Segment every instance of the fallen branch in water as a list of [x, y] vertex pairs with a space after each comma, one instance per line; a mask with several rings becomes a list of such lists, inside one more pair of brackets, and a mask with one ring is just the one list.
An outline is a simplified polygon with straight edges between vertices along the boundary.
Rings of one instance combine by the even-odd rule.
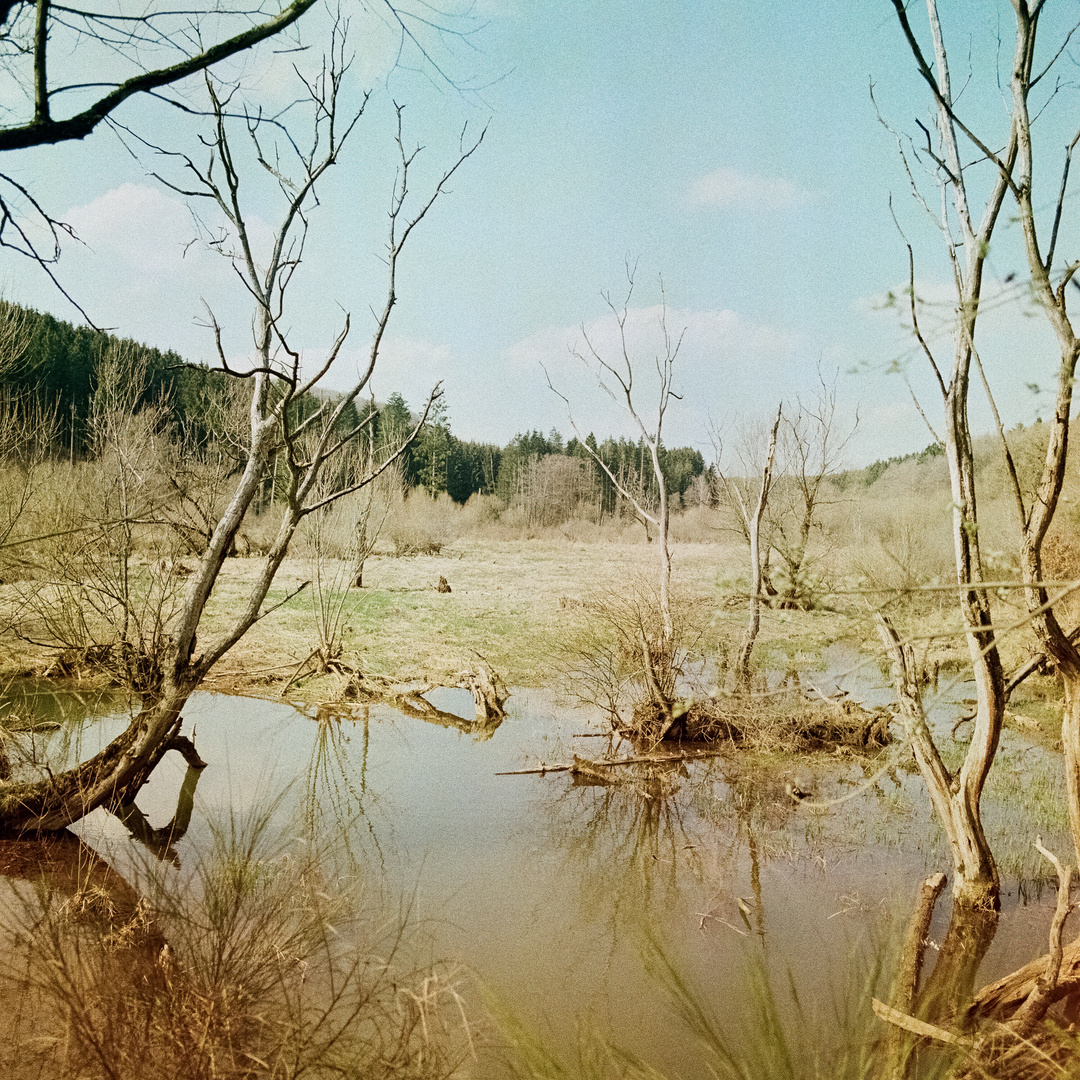
[[[889, 1011], [887, 1016], [874, 1001], [874, 1012], [891, 1025], [885, 1042], [886, 1058], [882, 1072], [883, 1080], [905, 1080], [909, 1071], [909, 1065], [914, 1043], [904, 1032], [913, 1033], [907, 1021], [917, 1009], [917, 993], [929, 938], [929, 931], [935, 906], [947, 883], [946, 874], [938, 872], [924, 879], [920, 886], [916, 906], [910, 921], [891, 995], [892, 1006], [881, 1006]], [[914, 1034], [927, 1035], [926, 1031], [915, 1031]]]
[[548, 765], [543, 764], [538, 768], [530, 768], [498, 772], [494, 775], [517, 775], [536, 774], [543, 775], [548, 773], [581, 771], [583, 764], [593, 768], [602, 768], [634, 764], [651, 763], [670, 763], [725, 756], [726, 751], [701, 751], [703, 752], [666, 755], [650, 755], [616, 759], [590, 761], [576, 757], [573, 762]]
[[1069, 896], [1074, 868], [1061, 868], [1060, 863], [1048, 854], [1037, 839], [1036, 845], [1054, 864], [1059, 877], [1058, 900], [1050, 936], [1050, 952], [1014, 972], [982, 988], [973, 998], [966, 1017], [968, 1021], [984, 1018], [1004, 1019], [1008, 1017], [1015, 1018], [1028, 1002], [1048, 998], [1047, 1005], [1080, 989], [1080, 938], [1063, 948], [1061, 942], [1064, 921], [1070, 911]]

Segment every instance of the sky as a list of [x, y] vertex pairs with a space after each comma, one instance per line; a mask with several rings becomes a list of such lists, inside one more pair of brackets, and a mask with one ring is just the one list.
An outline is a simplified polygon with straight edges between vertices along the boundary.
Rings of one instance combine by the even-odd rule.
[[[323, 357], [349, 312], [352, 330], [328, 384], [343, 389], [367, 354], [372, 315], [385, 301], [383, 246], [395, 159], [394, 104], [403, 105], [405, 141], [419, 147], [414, 192], [428, 191], [466, 137], [485, 136], [412, 237], [400, 264], [397, 304], [372, 385], [379, 400], [399, 390], [414, 408], [440, 380], [452, 429], [458, 437], [503, 444], [523, 430], [635, 434], [577, 353], [620, 361], [616, 316], [623, 309], [639, 407], [647, 424], [655, 421], [654, 359], [662, 351], [661, 316], [678, 347], [674, 384], [680, 395], [665, 418], [665, 442], [713, 452], [713, 434], [732, 447], [777, 410], [812, 400], [821, 376], [837, 385], [838, 430], [854, 432], [844, 453], [851, 466], [921, 449], [933, 438], [911, 401], [914, 390], [933, 426], [942, 404], [906, 324], [907, 240], [913, 244], [922, 327], [948, 367], [951, 284], [940, 231], [915, 198], [898, 147], [933, 115], [887, 0], [646, 3], [642, 0], [481, 0], [444, 20], [455, 34], [418, 30], [430, 58], [399, 47], [383, 6], [353, 4], [349, 40], [355, 58], [343, 88], [343, 104], [355, 106], [370, 89], [363, 117], [320, 193], [300, 269], [287, 296], [285, 321], [308, 363]], [[57, 274], [96, 325], [205, 363], [215, 359], [206, 310], [223, 325], [229, 360], [242, 365], [250, 356], [251, 303], [225, 258], [197, 238], [218, 227], [213, 211], [159, 180], [184, 185], [180, 158], [153, 152], [137, 140], [198, 158], [200, 123], [159, 101], [131, 100], [116, 115], [126, 132], [101, 127], [83, 142], [6, 154], [2, 165], [72, 229]], [[1025, 300], [1016, 230], [1007, 220], [991, 253], [980, 344], [1005, 425], [1029, 424], [1052, 407], [1047, 389], [1057, 367], [1050, 337]], [[1004, 129], [999, 70], [1008, 70], [1008, 3], [940, 2], [961, 107], [992, 136]], [[330, 19], [320, 10], [302, 23], [302, 53], [267, 46], [218, 72], [240, 84], [243, 99], [274, 113], [296, 97], [293, 62], [310, 72], [325, 44]], [[78, 323], [82, 317], [30, 262], [0, 251], [2, 295]], [[1047, 146], [1040, 207], [1056, 196], [1076, 65], [1064, 54], [1062, 87], [1038, 129]], [[265, 245], [282, 205], [248, 160], [244, 181], [253, 236]], [[979, 396], [972, 409], [975, 430], [990, 430], [990, 414]], [[82, 46], [56, 62], [91, 68]], [[1058, 246], [1064, 254], [1080, 237], [1068, 220]], [[933, 202], [931, 180], [913, 163], [912, 173]], [[1042, 29], [1047, 42], [1057, 37], [1056, 7]], [[190, 103], [200, 100], [195, 80], [180, 91]]]

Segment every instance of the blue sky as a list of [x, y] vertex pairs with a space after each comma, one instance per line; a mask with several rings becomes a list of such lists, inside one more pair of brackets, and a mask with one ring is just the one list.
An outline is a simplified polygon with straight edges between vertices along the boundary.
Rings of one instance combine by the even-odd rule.
[[[817, 366], [840, 372], [841, 410], [861, 423], [849, 451], [853, 464], [921, 448], [930, 440], [894, 364], [902, 360], [932, 419], [941, 410], [906, 329], [880, 302], [907, 282], [907, 254], [889, 211], [890, 195], [915, 250], [927, 329], [948, 326], [949, 282], [939, 237], [912, 199], [893, 135], [879, 122], [869, 87], [888, 123], [908, 133], [931, 115], [889, 2], [697, 2], [482, 0], [459, 25], [469, 36], [430, 42], [442, 69], [460, 89], [414, 62], [394, 67], [395, 40], [375, 10], [352, 13], [350, 93], [373, 89], [358, 135], [323, 191], [289, 317], [296, 339], [313, 358], [330, 343], [346, 309], [355, 327], [335, 381], [341, 387], [366, 347], [367, 307], [380, 305], [378, 257], [392, 171], [391, 101], [405, 104], [407, 138], [424, 144], [428, 180], [451, 157], [463, 124], [488, 134], [404, 255], [397, 310], [374, 387], [381, 398], [398, 388], [416, 406], [434, 380], [443, 379], [452, 427], [460, 437], [503, 442], [527, 428], [571, 430], [563, 403], [547, 388], [542, 364], [572, 400], [579, 427], [600, 433], [630, 430], [570, 352], [583, 325], [602, 349], [615, 345], [604, 292], [622, 302], [628, 258], [637, 265], [630, 338], [643, 371], [653, 363], [661, 276], [673, 331], [686, 330], [675, 381], [684, 398], [670, 413], [668, 441], [709, 448], [708, 426], [732, 433], [813, 389]], [[226, 328], [229, 351], [243, 358], [250, 308], [221, 257], [188, 243], [196, 232], [185, 202], [148, 175], [161, 161], [132, 158], [115, 135], [102, 128], [83, 143], [28, 152], [4, 163], [76, 229], [84, 244], [69, 244], [59, 267], [64, 282], [99, 325], [202, 361], [212, 358], [200, 300], [207, 299]], [[1007, 228], [991, 260], [990, 291], [1004, 298], [986, 317], [983, 348], [1007, 423], [1030, 422], [1049, 402], [1024, 384], [1049, 382], [1056, 365], [1045, 334], [1001, 280], [1022, 267]], [[993, 67], [999, 27], [1007, 43], [1010, 6], [942, 1], [947, 40], [972, 75], [962, 103], [993, 131], [1003, 122]], [[265, 49], [234, 68], [250, 99], [275, 107], [291, 97], [287, 58]], [[173, 110], [145, 101], [124, 106], [123, 124], [173, 149], [193, 150], [195, 129]], [[31, 266], [4, 252], [0, 279], [5, 295], [76, 321], [78, 316]], [[252, 214], [272, 223], [276, 209], [268, 191], [256, 191]], [[327, 21], [321, 14], [302, 29], [313, 58]], [[989, 427], [985, 408], [975, 403], [975, 427]]]

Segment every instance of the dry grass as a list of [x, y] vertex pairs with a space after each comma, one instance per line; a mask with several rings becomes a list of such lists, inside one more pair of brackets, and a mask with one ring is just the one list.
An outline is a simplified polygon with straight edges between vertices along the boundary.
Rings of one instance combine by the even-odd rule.
[[[392, 678], [432, 680], [473, 665], [475, 651], [484, 655], [511, 685], [551, 684], [555, 654], [590, 637], [587, 597], [624, 590], [628, 581], [653, 574], [657, 557], [640, 524], [630, 519], [572, 520], [557, 526], [531, 525], [490, 497], [474, 497], [464, 508], [420, 491], [392, 499], [378, 546], [365, 565], [364, 589], [335, 592], [333, 567], [324, 568], [325, 604], [339, 613], [343, 663], [351, 667]], [[811, 538], [807, 564], [820, 586], [822, 611], [767, 611], [755, 655], [760, 666], [807, 670], [819, 665], [821, 647], [841, 637], [874, 642], [869, 606], [883, 604], [910, 633], [951, 632], [959, 628], [953, 600], [944, 592], [913, 599], [910, 589], [952, 577], [948, 487], [939, 461], [920, 466], [912, 462], [890, 469], [872, 487], [832, 492]], [[698, 506], [674, 516], [676, 589], [709, 611], [700, 646], [704, 654], [721, 658], [737, 649], [746, 620], [747, 559], [744, 544], [720, 510]], [[272, 694], [287, 682], [320, 641], [311, 603], [303, 593], [260, 622], [222, 663], [209, 682], [213, 688]], [[222, 628], [253, 575], [278, 519], [272, 511], [244, 523], [241, 557], [227, 561], [199, 636], [204, 641]], [[19, 583], [0, 584], [0, 628], [18, 621], [24, 638], [4, 637], [0, 672], [44, 669], [56, 653], [37, 644], [51, 640], [45, 621], [18, 610]], [[79, 510], [69, 465], [53, 463], [19, 527], [32, 533]], [[995, 573], [1014, 577], [1016, 569], [995, 554], [1009, 549], [1008, 493], [989, 482], [982, 508], [984, 549]], [[300, 536], [270, 595], [268, 607], [316, 576], [305, 536]], [[146, 528], [133, 534], [132, 571], [149, 579], [162, 563], [162, 529]], [[1048, 564], [1064, 573], [1074, 563], [1064, 520], [1048, 540]], [[338, 691], [333, 675], [301, 680], [289, 693], [299, 699], [331, 699]], [[959, 638], [945, 636], [924, 647], [947, 667], [964, 661], [966, 650]], [[1032, 647], [1030, 635], [1016, 634], [1004, 643], [1007, 666], [1024, 659]], [[1016, 593], [1000, 601], [1005, 623], [1020, 615]], [[193, 556], [163, 562], [182, 571]], [[881, 590], [864, 597], [851, 593], [862, 585]], [[451, 593], [435, 592], [440, 577], [447, 578]], [[50, 552], [44, 546], [34, 553], [47, 562]]]
[[215, 834], [212, 849], [185, 878], [157, 865], [142, 868], [138, 891], [74, 838], [23, 844], [52, 846], [41, 858], [20, 859], [20, 876], [33, 885], [5, 903], [0, 923], [4, 947], [0, 969], [0, 1000], [8, 1006], [0, 1067], [9, 1078], [62, 1077], [81, 1080], [235, 1080], [352, 1077], [368, 1080], [441, 1080], [455, 1074], [469, 1052], [471, 1037], [459, 997], [445, 971], [409, 961], [409, 915], [380, 913], [356, 888], [356, 876], [329, 867], [311, 845], [268, 841], [269, 812], [243, 822], [227, 821]]
[[[438, 554], [397, 558], [384, 550], [368, 558], [363, 589], [350, 589], [344, 599], [342, 626], [343, 659], [358, 669], [396, 679], [434, 680], [471, 666], [479, 651], [512, 686], [551, 685], [556, 678], [555, 657], [594, 634], [586, 601], [600, 593], [618, 594], [630, 579], [647, 578], [655, 572], [656, 554], [639, 529], [634, 539], [584, 541], [558, 537], [532, 540], [501, 540], [462, 534]], [[208, 682], [209, 688], [274, 695], [318, 644], [318, 630], [311, 604], [302, 592], [255, 626], [219, 666]], [[708, 656], [735, 653], [746, 623], [743, 549], [733, 538], [706, 543], [679, 543], [673, 551], [677, 591], [709, 610], [699, 647]], [[820, 667], [822, 647], [837, 639], [875, 641], [867, 601], [842, 595], [833, 602], [844, 611], [766, 611], [755, 655], [760, 666], [806, 671]], [[228, 559], [199, 634], [203, 640], [222, 628], [261, 563], [257, 558]], [[947, 633], [958, 621], [946, 595], [897, 620], [903, 631]], [[57, 655], [28, 641], [8, 637], [0, 668], [7, 672], [43, 670]], [[293, 557], [284, 563], [268, 602], [277, 603], [315, 575], [309, 559]], [[289, 691], [296, 700], [334, 699], [340, 689], [332, 675], [303, 679]], [[949, 667], [962, 662], [967, 652], [959, 638], [945, 637], [916, 647]], [[1007, 641], [1007, 663], [1022, 660], [1032, 643], [1021, 634]], [[0, 586], [0, 625], [13, 609], [14, 589]], [[445, 577], [452, 591], [444, 595], [435, 591], [440, 577]], [[830, 559], [842, 564], [842, 552], [834, 552]]]
[[[358, 668], [400, 678], [434, 679], [472, 665], [475, 651], [483, 654], [508, 682], [517, 685], [543, 685], [553, 680], [552, 660], [562, 643], [583, 633], [589, 620], [584, 601], [597, 589], [617, 590], [629, 576], [653, 571], [655, 550], [644, 544], [582, 544], [560, 541], [459, 541], [441, 554], [403, 558], [381, 555], [369, 559], [363, 590], [354, 590], [344, 629], [345, 652], [356, 658]], [[307, 605], [299, 598], [255, 628], [222, 665], [226, 671], [254, 673], [258, 669], [299, 662], [309, 653], [314, 630]], [[685, 588], [704, 598], [717, 599], [716, 547], [702, 545], [681, 547], [676, 554], [676, 571]], [[218, 618], [253, 567], [239, 559], [228, 564], [210, 618]], [[276, 588], [283, 595], [311, 576], [310, 567], [300, 560], [287, 562]], [[442, 595], [435, 590], [440, 577], [446, 577], [452, 591]]]

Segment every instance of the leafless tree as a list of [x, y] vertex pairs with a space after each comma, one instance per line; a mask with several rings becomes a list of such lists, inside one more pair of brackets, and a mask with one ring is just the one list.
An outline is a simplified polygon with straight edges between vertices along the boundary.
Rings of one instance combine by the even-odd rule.
[[566, 404], [571, 423], [581, 444], [640, 518], [656, 527], [658, 538], [658, 597], [661, 627], [660, 640], [656, 642], [640, 641], [646, 673], [653, 676], [650, 681], [655, 703], [665, 714], [667, 727], [671, 725], [671, 693], [664, 688], [672, 681], [666, 676], [674, 655], [674, 628], [670, 599], [671, 577], [671, 548], [669, 530], [669, 503], [666, 483], [660, 462], [664, 419], [671, 402], [680, 398], [673, 388], [674, 368], [682, 342], [682, 334], [673, 339], [667, 324], [667, 307], [661, 282], [662, 303], [659, 321], [663, 349], [653, 359], [659, 382], [653, 424], [646, 424], [635, 388], [635, 364], [627, 331], [629, 304], [634, 292], [634, 268], [627, 264], [628, 287], [621, 305], [616, 305], [607, 293], [604, 297], [618, 327], [618, 353], [613, 359], [604, 358], [582, 327], [584, 347], [574, 352], [575, 356], [593, 372], [601, 389], [631, 417], [648, 452], [658, 492], [657, 507], [651, 510], [622, 480], [589, 444], [577, 428], [569, 400], [554, 387], [548, 376], [548, 385]]
[[[316, 0], [294, 0], [281, 6], [270, 0], [230, 0], [179, 6], [154, 6], [120, 0], [116, 3], [70, 6], [49, 0], [0, 0], [0, 70], [20, 93], [6, 103], [0, 130], [0, 153], [84, 139], [103, 124], [120, 127], [115, 115], [128, 100], [138, 97], [162, 100], [187, 113], [200, 112], [185, 95], [183, 82], [269, 39], [288, 34], [293, 48], [301, 49], [298, 24], [316, 5]], [[0, 170], [0, 245], [35, 259], [76, 306], [53, 271], [64, 238], [73, 235], [70, 226], [52, 216], [18, 169]], [[381, 0], [375, 10], [399, 33], [399, 56], [410, 51], [438, 77], [448, 79], [425, 45], [428, 35], [467, 37], [482, 24], [470, 16], [449, 16], [427, 4]], [[44, 244], [36, 238], [35, 229], [41, 226], [49, 240]]]
[[517, 464], [514, 470], [511, 505], [523, 513], [526, 526], [560, 526], [584, 511], [593, 511], [597, 502], [597, 484], [592, 470], [583, 459], [562, 454], [537, 455], [533, 453]]
[[771, 426], [755, 498], [751, 507], [749, 492], [744, 493], [740, 484], [722, 472], [720, 446], [716, 441], [716, 473], [728, 497], [738, 509], [744, 534], [748, 542], [751, 577], [750, 586], [750, 618], [735, 667], [736, 686], [740, 689], [748, 689], [750, 684], [750, 659], [760, 628], [764, 581], [761, 546], [761, 527], [772, 488], [778, 433], [782, 418], [783, 408], [781, 404]]
[[795, 408], [789, 408], [782, 420], [778, 446], [780, 466], [769, 509], [769, 542], [781, 561], [778, 570], [764, 586], [777, 594], [773, 602], [779, 607], [809, 607], [813, 599], [813, 583], [807, 579], [807, 552], [812, 533], [827, 499], [828, 481], [858, 423], [857, 414], [850, 428], [837, 423], [836, 375], [830, 380], [818, 369], [818, 389], [809, 400], [799, 399]]
[[31, 394], [13, 390], [14, 376], [23, 362], [29, 338], [24, 314], [13, 305], [0, 305], [0, 580], [8, 579], [14, 567], [22, 563], [31, 538], [22, 527], [41, 493], [40, 475], [54, 444], [58, 428], [55, 408], [46, 407]]
[[171, 499], [167, 479], [173, 441], [168, 411], [161, 400], [140, 405], [149, 385], [147, 362], [127, 343], [113, 343], [104, 353], [96, 370], [88, 420], [91, 460], [77, 465], [76, 482], [51, 507], [58, 534], [33, 544], [37, 566], [33, 578], [18, 587], [34, 637], [45, 636], [68, 654], [68, 663], [93, 654], [97, 666], [137, 693], [157, 677], [152, 658], [160, 653], [182, 590], [175, 532], [166, 528], [153, 541], [154, 559], [141, 558], [141, 551], [159, 519], [159, 508]]
[[[1054, 601], [1044, 584], [1042, 546], [1057, 509], [1065, 475], [1074, 381], [1080, 346], [1066, 303], [1066, 290], [1080, 266], [1080, 259], [1066, 260], [1055, 267], [1056, 245], [1063, 217], [1072, 151], [1080, 140], [1079, 130], [1064, 150], [1056, 201], [1052, 203], [1049, 216], [1037, 215], [1031, 105], [1031, 92], [1050, 69], [1049, 65], [1036, 75], [1033, 71], [1036, 33], [1044, 3], [1012, 0], [1016, 16], [1015, 58], [1010, 83], [1013, 127], [1017, 146], [1014, 172], [1008, 171], [1009, 159], [996, 158], [1001, 175], [1007, 178], [1022, 230], [1032, 289], [1054, 334], [1058, 349], [1055, 402], [1043, 465], [1034, 497], [1025, 500], [1000, 419], [997, 426], [1021, 531], [1020, 562], [1032, 624], [1041, 645], [1063, 681], [1065, 701], [1062, 730], [1070, 818], [1075, 848], [1080, 861], [1080, 655], [1074, 634], [1065, 633], [1055, 614]], [[1054, 53], [1051, 64], [1060, 56], [1065, 44]]]
[[[207, 80], [214, 126], [204, 163], [185, 155], [171, 155], [188, 178], [173, 188], [213, 203], [228, 222], [233, 262], [254, 304], [252, 363], [240, 369], [227, 363], [218, 322], [210, 315], [222, 369], [250, 386], [247, 460], [201, 560], [188, 581], [182, 604], [159, 656], [153, 658], [156, 674], [141, 697], [141, 707], [124, 732], [99, 753], [70, 770], [44, 780], [0, 782], [0, 825], [12, 830], [60, 829], [95, 807], [121, 800], [138, 789], [180, 732], [184, 705], [212, 668], [268, 611], [263, 605], [297, 527], [307, 515], [374, 480], [375, 470], [326, 494], [315, 494], [321, 472], [359, 432], [344, 428], [343, 417], [370, 381], [397, 297], [397, 264], [410, 238], [463, 163], [475, 152], [484, 136], [461, 143], [455, 160], [426, 193], [418, 196], [411, 189], [418, 149], [407, 149], [398, 110], [397, 146], [399, 165], [389, 209], [385, 299], [375, 315], [370, 348], [353, 386], [343, 395], [302, 414], [295, 406], [329, 373], [350, 331], [348, 316], [322, 362], [305, 371], [283, 324], [289, 287], [300, 264], [317, 182], [338, 159], [364, 108], [339, 116], [339, 95], [347, 66], [343, 36], [336, 31], [321, 74], [305, 83], [311, 127], [308, 143], [291, 134], [278, 149], [265, 144], [280, 127], [268, 128], [257, 115], [235, 120], [228, 111], [229, 97]], [[205, 609], [245, 515], [254, 500], [275, 452], [284, 460], [288, 478], [280, 527], [243, 601], [236, 606], [225, 629], [197, 640]], [[277, 179], [284, 207], [264, 264], [257, 260], [249, 232], [240, 151], [231, 134], [239, 123], [253, 155]], [[426, 408], [439, 396], [436, 387]], [[293, 176], [285, 174], [291, 158]]]
[[[909, 166], [912, 189], [941, 231], [953, 271], [957, 302], [952, 369], [947, 379], [919, 327], [914, 291], [914, 258], [909, 244], [911, 315], [914, 332], [940, 390], [944, 406], [944, 444], [953, 492], [953, 531], [959, 598], [976, 683], [977, 707], [973, 737], [963, 764], [955, 774], [947, 768], [931, 738], [915, 740], [916, 758], [949, 841], [960, 894], [978, 902], [997, 902], [998, 874], [979, 819], [980, 796], [998, 745], [1006, 697], [1004, 678], [981, 559], [968, 403], [972, 374], [981, 381], [993, 409], [1021, 531], [1020, 559], [1034, 630], [1063, 678], [1066, 690], [1063, 735], [1074, 842], [1080, 851], [1080, 655], [1054, 618], [1053, 601], [1042, 584], [1041, 546], [1056, 509], [1064, 474], [1074, 372], [1080, 349], [1066, 309], [1065, 290], [1080, 264], [1067, 262], [1055, 270], [1054, 256], [1063, 215], [1071, 152], [1080, 134], [1065, 148], [1064, 165], [1047, 221], [1050, 237], [1044, 250], [1037, 225], [1033, 185], [1031, 92], [1043, 82], [1041, 107], [1049, 104], [1062, 87], [1044, 81], [1064, 54], [1076, 25], [1052, 44], [1040, 70], [1035, 65], [1036, 35], [1044, 1], [1011, 0], [1017, 22], [1003, 126], [991, 134], [979, 135], [962, 116], [951, 87], [949, 61], [936, 0], [926, 0], [928, 51], [902, 0], [893, 0], [899, 23], [919, 73], [930, 93], [936, 120], [934, 136], [925, 125], [918, 140], [899, 144], [906, 164], [912, 158], [934, 174], [938, 187], [933, 197], [924, 199]], [[1033, 290], [1058, 340], [1057, 394], [1041, 479], [1033, 499], [1026, 501], [975, 341], [986, 259], [1004, 202], [1010, 196], [1020, 222]], [[988, 193], [977, 217], [969, 194], [977, 186]], [[994, 71], [989, 92], [998, 98], [1002, 81]]]

